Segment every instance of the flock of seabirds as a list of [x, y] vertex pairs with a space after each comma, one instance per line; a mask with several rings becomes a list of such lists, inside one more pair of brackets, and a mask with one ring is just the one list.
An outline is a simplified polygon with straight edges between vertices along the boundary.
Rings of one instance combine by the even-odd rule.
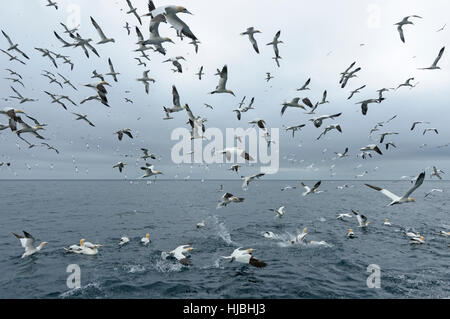
[[[178, 15], [183, 14], [191, 14], [185, 7], [173, 5], [157, 7], [150, 0], [148, 4], [148, 12], [140, 16], [130, 0], [126, 0], [129, 9], [126, 13], [140, 24], [134, 30], [138, 39], [136, 52], [141, 55], [135, 58], [138, 64], [146, 67], [146, 60], [150, 61], [147, 52], [166, 55], [165, 43], [175, 43], [171, 38], [161, 36], [158, 31], [160, 23], [170, 23], [179, 38], [189, 38], [197, 54], [200, 42], [188, 26]], [[8, 124], [0, 124], [0, 131], [8, 129], [31, 148], [37, 146], [24, 138], [24, 134], [32, 134], [36, 139], [46, 140], [40, 133], [48, 125], [17, 108], [5, 107], [0, 113], [8, 119]], [[193, 139], [204, 138], [201, 134], [205, 131], [206, 118], [194, 115], [188, 104], [182, 105], [177, 89], [173, 86], [173, 107], [163, 107], [164, 120], [172, 120], [177, 113], [186, 112]], [[79, 48], [89, 58], [91, 53], [100, 56], [91, 38], [85, 38], [80, 35], [77, 28], [70, 29], [62, 22], [63, 34], [54, 31], [55, 40], [59, 41], [63, 48]], [[110, 108], [107, 88], [112, 86], [104, 79], [109, 75], [116, 83], [120, 74], [115, 69], [111, 59], [107, 59], [110, 71], [104, 75], [93, 71], [95, 82], [84, 86], [92, 89], [95, 94], [82, 100], [80, 105], [90, 101], [96, 101]], [[403, 196], [399, 196], [386, 189], [368, 184], [365, 185], [391, 199], [388, 206], [411, 203], [416, 200], [410, 196], [423, 184], [426, 174], [422, 172], [412, 180], [413, 185]], [[328, 103], [326, 90], [321, 100], [314, 103], [307, 97], [302, 99], [298, 98], [282, 104], [281, 115], [289, 108], [305, 110], [310, 115], [315, 115], [319, 106]], [[223, 259], [265, 268], [266, 263], [255, 258], [252, 248], [245, 249], [240, 247]], [[6, 101], [16, 100], [20, 104], [36, 101], [23, 95], [16, 87], [20, 85], [25, 89], [22, 76], [11, 67], [7, 69], [13, 94]], [[29, 56], [23, 52], [8, 34], [2, 30], [2, 34], [10, 46], [1, 50], [8, 58], [11, 63], [27, 64], [24, 60], [30, 60]], [[367, 115], [369, 105], [382, 103], [385, 99], [383, 93], [407, 87], [413, 88], [415, 79], [410, 78], [396, 88], [383, 88], [377, 91], [378, 97], [359, 102], [363, 116]], [[40, 251], [48, 242], [43, 242], [38, 245], [30, 233], [23, 231], [23, 236], [13, 233], [20, 241], [25, 251], [22, 258], [32, 255]], [[89, 255], [96, 255], [102, 245], [90, 243], [81, 238], [80, 243], [64, 248], [69, 253]], [[69, 78], [57, 72], [44, 71], [42, 76], [48, 79], [50, 84], [69, 87], [74, 90], [79, 91]], [[70, 65], [72, 71], [75, 65], [69, 57], [43, 48], [34, 48], [58, 68], [58, 61]], [[192, 244], [185, 244], [165, 254], [176, 258], [182, 265], [190, 266], [189, 255], [193, 249]], [[209, 94], [236, 94], [227, 88], [228, 68], [225, 64], [215, 75], [219, 77], [219, 85]], [[140, 168], [145, 172], [143, 178], [164, 174], [146, 161], [158, 158], [146, 148], [141, 148], [146, 165]], [[353, 63], [341, 73], [339, 84], [343, 90], [362, 68]], [[242, 148], [234, 147], [215, 152], [226, 156], [228, 160], [233, 156], [239, 156], [250, 162], [254, 160], [252, 156]], [[58, 104], [66, 110], [68, 103], [78, 105], [69, 96], [56, 94], [45, 91], [51, 102]], [[411, 20], [422, 19], [419, 15], [412, 15], [395, 24], [401, 40], [405, 44], [405, 27], [414, 24]], [[350, 213], [339, 214], [336, 218], [341, 220], [356, 216], [359, 227], [364, 228], [371, 224], [366, 217], [353, 209]], [[358, 156], [366, 159], [376, 154], [383, 155], [381, 146], [373, 144], [362, 147]], [[98, 46], [116, 42], [113, 38], [109, 38], [92, 16], [91, 21], [99, 36]], [[273, 59], [279, 68], [281, 58], [279, 48], [281, 31], [278, 31], [271, 42], [266, 45], [272, 47], [275, 55]], [[261, 32], [252, 26], [240, 35], [247, 36], [255, 52], [259, 54], [259, 46], [255, 35]], [[233, 203], [241, 203], [245, 199], [226, 192], [216, 208], [221, 208]], [[247, 106], [244, 97], [234, 112], [240, 122], [242, 114], [254, 109], [254, 97]], [[342, 113], [316, 116], [309, 120], [317, 128], [321, 128], [325, 121], [338, 118]], [[255, 125], [263, 132], [269, 148], [271, 141], [264, 119], [257, 119], [248, 123]], [[143, 84], [147, 94], [149, 94], [150, 84], [155, 82], [147, 69], [137, 81]], [[393, 142], [385, 141], [387, 137], [400, 134], [397, 132], [382, 132], [380, 136], [380, 145], [384, 143], [386, 150], [397, 147]], [[164, 61], [173, 65], [173, 72], [183, 72], [181, 61], [186, 60], [181, 55]], [[305, 190], [302, 196], [313, 196], [320, 192], [321, 180], [311, 187], [301, 183]], [[425, 240], [423, 234], [404, 231], [412, 244], [424, 244]], [[421, 70], [440, 70], [438, 64], [445, 51], [443, 47], [431, 65]], [[327, 125], [317, 140], [334, 130], [342, 133], [341, 124]], [[242, 188], [246, 189], [251, 182], [264, 176], [264, 172], [243, 178]], [[120, 130], [115, 133], [121, 142], [125, 135], [133, 140], [133, 133], [130, 128]], [[307, 228], [294, 239], [290, 240], [290, 244], [305, 243]], [[150, 36], [147, 40], [141, 30], [145, 19], [150, 19], [149, 30]], [[397, 116], [378, 124], [369, 132], [372, 134], [379, 131]], [[292, 137], [307, 124], [302, 124], [285, 128], [286, 132], [292, 132]], [[85, 114], [73, 113], [77, 119], [95, 127]], [[443, 171], [433, 166], [431, 177], [442, 179]], [[285, 206], [272, 210], [277, 218], [285, 215]], [[437, 128], [423, 127], [423, 135], [430, 133], [439, 134]], [[412, 123], [411, 132], [421, 125], [431, 124], [429, 122], [419, 121]], [[309, 90], [311, 78], [297, 91], [302, 92]], [[350, 92], [349, 100], [366, 87], [362, 86]], [[127, 164], [122, 161], [113, 166], [122, 172]], [[343, 153], [335, 153], [338, 158], [350, 157], [347, 147]], [[41, 145], [59, 154], [59, 150], [46, 142]], [[146, 234], [141, 240], [142, 245], [150, 244], [150, 235]], [[118, 244], [122, 246], [130, 242], [130, 237], [122, 237]], [[58, 3], [48, 0], [47, 6], [58, 10]], [[195, 75], [200, 81], [204, 74], [202, 66]], [[130, 37], [133, 30], [129, 22], [124, 27]], [[310, 245], [328, 245], [323, 241], [309, 241]], [[273, 239], [277, 236], [271, 232], [265, 232], [264, 237]], [[355, 238], [355, 232], [351, 228], [346, 235], [350, 238]], [[239, 172], [241, 165], [233, 165], [229, 170]], [[444, 192], [440, 189], [432, 189], [425, 197], [437, 192]], [[439, 235], [449, 237], [450, 232], [440, 230]], [[274, 77], [267, 71], [266, 82], [271, 81]], [[203, 221], [196, 226], [200, 229], [206, 226]], [[289, 186], [281, 189], [283, 191], [297, 188]], [[134, 103], [131, 99], [125, 98], [126, 103]], [[391, 226], [387, 218], [383, 225]], [[205, 103], [205, 107], [213, 109], [211, 105]], [[13, 164], [0, 162], [0, 166]], [[444, 30], [444, 26], [436, 32]], [[350, 186], [344, 185], [341, 189]]]

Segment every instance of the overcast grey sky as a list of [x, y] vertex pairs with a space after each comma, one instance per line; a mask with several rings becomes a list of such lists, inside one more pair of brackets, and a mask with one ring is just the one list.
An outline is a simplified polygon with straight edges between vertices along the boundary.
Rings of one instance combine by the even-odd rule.
[[[129, 37], [123, 27], [127, 21], [133, 28], [138, 23], [134, 16], [125, 14], [128, 9], [126, 1], [69, 1], [59, 0], [60, 10], [47, 7], [44, 0], [15, 0], [0, 12], [1, 28], [31, 57], [26, 66], [8, 60], [7, 55], [1, 54], [0, 97], [5, 98], [12, 94], [6, 68], [11, 68], [23, 75], [26, 88], [14, 85], [23, 95], [40, 101], [19, 105], [26, 112], [49, 125], [41, 134], [60, 151], [60, 155], [41, 147], [29, 148], [8, 130], [0, 131], [0, 162], [13, 162], [10, 168], [0, 167], [0, 179], [15, 179], [53, 178], [80, 179], [137, 178], [142, 175], [139, 149], [144, 146], [163, 159], [154, 162], [155, 168], [164, 171], [164, 178], [237, 178], [226, 166], [212, 165], [207, 169], [193, 165], [177, 166], [171, 162], [170, 151], [175, 142], [170, 140], [171, 132], [178, 127], [187, 127], [185, 112], [175, 114], [173, 121], [163, 121], [163, 106], [172, 106], [171, 86], [176, 84], [182, 104], [188, 103], [195, 115], [208, 118], [207, 127], [228, 128], [250, 128], [248, 122], [257, 118], [265, 119], [269, 128], [280, 128], [280, 172], [267, 178], [287, 179], [330, 179], [330, 166], [335, 165], [335, 179], [351, 179], [367, 170], [367, 179], [397, 179], [404, 175], [417, 175], [421, 170], [435, 165], [446, 171], [449, 165], [450, 148], [437, 148], [450, 142], [448, 91], [450, 80], [449, 54], [445, 53], [439, 64], [442, 70], [422, 71], [416, 68], [430, 66], [449, 36], [450, 25], [440, 32], [435, 32], [448, 22], [450, 6], [448, 1], [263, 1], [259, 0], [237, 1], [188, 0], [180, 1], [155, 1], [156, 6], [172, 4], [185, 6], [193, 15], [180, 14], [201, 42], [197, 55], [188, 39], [180, 40], [167, 23], [160, 26], [160, 33], [173, 39], [176, 44], [166, 44], [167, 56], [152, 52], [146, 69], [134, 61], [137, 37], [134, 30]], [[112, 58], [116, 71], [121, 73], [118, 84], [108, 77], [110, 109], [97, 102], [74, 106], [68, 105], [70, 113], [55, 103], [42, 91], [68, 95], [78, 103], [94, 92], [80, 85], [95, 82], [91, 77], [93, 69], [102, 74], [109, 72], [107, 59]], [[95, 45], [101, 57], [93, 55], [88, 60], [80, 48], [62, 48], [53, 31], [68, 39], [59, 23], [71, 24], [80, 15], [80, 35], [98, 42], [99, 38], [90, 21], [92, 15], [107, 35], [115, 38], [115, 44]], [[321, 129], [316, 129], [308, 120], [311, 116], [298, 109], [289, 109], [280, 117], [281, 104], [295, 97], [308, 97], [314, 102], [320, 100], [324, 89], [328, 91], [329, 104], [320, 105], [317, 115], [343, 113], [341, 117], [324, 123]], [[365, 160], [356, 157], [361, 147], [378, 142], [378, 133], [392, 130], [401, 134], [387, 139], [396, 143], [397, 149], [387, 151], [383, 148], [384, 155]], [[365, 118], [356, 102], [377, 97], [376, 89], [396, 86], [413, 76], [419, 84], [414, 89], [403, 88], [385, 93], [386, 100], [379, 104], [369, 106], [369, 112]], [[33, 47], [41, 47], [69, 56], [75, 64], [74, 71], [60, 62], [58, 70]], [[218, 77], [213, 74], [226, 63], [229, 71], [228, 87], [237, 95], [208, 95], [218, 83]], [[78, 86], [78, 92], [65, 86], [63, 90], [40, 75], [44, 69], [61, 73]], [[354, 60], [362, 69], [344, 90], [339, 87], [339, 76]], [[406, 45], [401, 42], [395, 24], [408, 15], [420, 15], [424, 19], [415, 19], [415, 26], [405, 26]], [[233, 112], [244, 95], [248, 102], [254, 95], [256, 109], [245, 113], [240, 123]], [[267, 45], [279, 29], [284, 44], [280, 44], [281, 68], [276, 67], [272, 47]], [[239, 34], [252, 25], [263, 33], [256, 35], [261, 54], [256, 54], [247, 38]], [[180, 55], [185, 57], [183, 74], [171, 72], [171, 65], [161, 61]], [[144, 86], [135, 80], [148, 68], [156, 83], [150, 85], [150, 95], [145, 94]], [[119, 142], [113, 132], [131, 127], [136, 139]], [[319, 141], [315, 140], [327, 125], [340, 123], [344, 133], [331, 132]], [[309, 123], [293, 140], [281, 127]], [[369, 139], [369, 131], [378, 122], [387, 120], [395, 115], [399, 116]], [[96, 127], [91, 127], [75, 118], [70, 112], [87, 114]], [[147, 13], [147, 0], [133, 0], [141, 15]], [[333, 160], [335, 152], [343, 152], [346, 147], [350, 148], [350, 158]], [[119, 160], [129, 163], [122, 175], [112, 167]], [[417, 120], [432, 122], [411, 132], [411, 123]], [[311, 91], [295, 91], [311, 76]], [[364, 85], [368, 86], [352, 99], [347, 100], [350, 91]], [[439, 134], [422, 135], [424, 127], [437, 127]], [[258, 172], [258, 165], [243, 168], [242, 175]], [[19, 107], [14, 101], [0, 101], [0, 107]], [[143, 18], [142, 31], [147, 38], [149, 18]], [[201, 82], [195, 75], [202, 65], [206, 75]], [[0, 48], [8, 49], [8, 42], [0, 35]], [[268, 71], [276, 78], [268, 83], [264, 80]], [[30, 135], [23, 136], [37, 145], [40, 141]], [[204, 108], [203, 103], [214, 105], [214, 111]], [[133, 98], [134, 104], [125, 103], [124, 97]], [[1, 116], [0, 123], [7, 124], [7, 117]]]

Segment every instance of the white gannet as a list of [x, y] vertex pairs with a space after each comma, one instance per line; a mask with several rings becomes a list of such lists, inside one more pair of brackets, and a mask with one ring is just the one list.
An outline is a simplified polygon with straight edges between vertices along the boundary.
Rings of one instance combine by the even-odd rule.
[[14, 87], [10, 86], [10, 87], [16, 95], [17, 96], [9, 96], [9, 98], [20, 100], [20, 104], [21, 104], [28, 102], [33, 102], [37, 101], [37, 100], [29, 98], [26, 98], [21, 95]]
[[145, 178], [153, 176], [156, 178], [157, 175], [163, 175], [163, 172], [159, 171], [155, 171], [153, 168], [155, 167], [152, 165], [147, 163], [146, 167], [141, 167], [141, 170], [145, 171], [145, 174], [140, 178]]
[[137, 79], [137, 81], [142, 82], [145, 86], [145, 90], [147, 94], [149, 94], [150, 82], [154, 83], [156, 82], [153, 78], [149, 78], [148, 75], [150, 71], [151, 70], [148, 70], [143, 72], [143, 76], [142, 77]]
[[344, 220], [345, 217], [350, 218], [353, 216], [347, 213], [341, 213], [343, 214], [339, 214], [336, 218], [337, 219]]
[[352, 71], [350, 71], [344, 74], [342, 74], [342, 78], [340, 84], [341, 82], [341, 88], [345, 88], [345, 87], [347, 84], [349, 79], [356, 77], [357, 77], [356, 73], [360, 71], [361, 71], [361, 67], [359, 67]]
[[272, 45], [274, 50], [275, 56], [275, 58], [280, 58], [279, 53], [278, 43], [279, 44], [284, 42], [282, 41], [280, 41], [279, 38], [281, 34], [281, 30], [279, 31], [278, 31], [274, 37], [273, 41], [267, 44], [268, 45]]
[[220, 78], [219, 83], [215, 90], [210, 93], [210, 94], [223, 93], [228, 93], [233, 95], [234, 96], [236, 95], [232, 92], [234, 91], [229, 90], [226, 88], [226, 84], [228, 79], [228, 70], [227, 65], [225, 65], [220, 73]]
[[342, 129], [340, 125], [338, 124], [333, 124], [335, 125], [330, 125], [326, 127], [324, 131], [321, 133], [317, 139], [318, 140], [323, 136], [325, 136], [329, 131], [336, 130], [341, 133], [342, 133]]
[[244, 32], [240, 34], [243, 35], [248, 35], [248, 37], [255, 51], [259, 54], [259, 50], [257, 42], [255, 38], [254, 39], [254, 34], [257, 33], [262, 33], [258, 30], [255, 30], [254, 27], [250, 27]]
[[186, 266], [188, 266], [192, 265], [191, 263], [184, 254], [186, 254], [193, 250], [194, 248], [190, 245], [184, 245], [177, 247], [177, 248], [170, 252], [168, 252], [168, 255], [175, 257], [180, 263]]
[[432, 70], [441, 69], [441, 68], [437, 66], [437, 65], [443, 54], [445, 49], [445, 47], [442, 47], [437, 57], [431, 66], [427, 68], [419, 68], [419, 70]]
[[284, 216], [285, 212], [285, 206], [281, 206], [280, 208], [276, 209], [269, 209], [269, 211], [271, 211], [275, 213], [276, 215], [276, 217], [280, 218]]
[[144, 236], [146, 237], [141, 238], [141, 243], [144, 245], [146, 245], [150, 243], [150, 236], [148, 233]]
[[24, 258], [33, 254], [40, 251], [47, 243], [48, 242], [42, 242], [39, 246], [35, 246], [35, 238], [30, 234], [23, 230], [24, 236], [16, 235], [18, 234], [13, 233], [14, 236], [20, 240], [22, 246], [25, 250], [25, 251], [21, 258]]
[[441, 180], [442, 180], [442, 176], [441, 178], [440, 174], [445, 174], [445, 172], [442, 172], [444, 171], [437, 169], [434, 165], [433, 167], [433, 172], [434, 173], [430, 174], [431, 179], [434, 175], [435, 176]]
[[446, 231], [441, 231], [440, 230], [439, 235], [446, 237], [449, 237], [450, 236], [450, 232]]
[[91, 255], [95, 255], [98, 254], [98, 248], [102, 246], [103, 245], [97, 244], [93, 244], [89, 242], [86, 242], [84, 238], [80, 240], [80, 245], [72, 245], [69, 247], [64, 249], [68, 252], [79, 254]]
[[352, 229], [349, 229], [347, 234], [347, 238], [348, 237], [352, 239], [355, 238], [355, 235]]
[[392, 201], [391, 203], [386, 206], [394, 206], [392, 205], [407, 203], [411, 202], [415, 202], [414, 198], [409, 197], [415, 190], [421, 186], [425, 178], [425, 172], [422, 172], [417, 179], [413, 187], [402, 197], [400, 197], [396, 195], [385, 189], [382, 189], [378, 187], [367, 184], [364, 184], [367, 186], [380, 192], [391, 199]]
[[37, 125], [39, 126], [32, 127], [27, 124], [25, 122], [21, 122], [19, 123], [22, 127], [22, 129], [14, 131], [20, 137], [21, 134], [26, 133], [30, 133], [34, 135], [35, 137], [40, 139], [45, 140], [45, 138], [40, 135], [37, 131], [41, 130], [45, 130], [45, 128], [41, 126]]
[[425, 198], [429, 196], [433, 193], [438, 192], [442, 193], [444, 191], [441, 189], [432, 189], [432, 190], [427, 193], [426, 192]]
[[381, 155], [383, 155], [383, 154], [380, 149], [379, 149], [377, 145], [373, 144], [369, 145], [368, 145], [360, 149], [360, 151], [365, 152], [370, 151], [374, 151]]
[[396, 89], [397, 90], [402, 87], [408, 87], [412, 88], [416, 86], [417, 84], [417, 83], [414, 85], [410, 83], [412, 81], [416, 79], [414, 78], [410, 78], [408, 79], [407, 79], [405, 83], [400, 84]]
[[349, 156], [348, 154], [349, 148], [347, 147], [344, 152], [345, 153], [341, 153], [335, 152], [336, 155], [340, 158], [348, 157]]
[[100, 37], [101, 37], [101, 41], [100, 41], [96, 44], [105, 44], [110, 42], [115, 43], [115, 40], [112, 38], [107, 38], [104, 33], [100, 26], [97, 23], [92, 17], [90, 17], [93, 25], [97, 31]]
[[414, 25], [414, 23], [408, 20], [408, 19], [412, 17], [419, 18], [423, 18], [417, 15], [410, 15], [412, 16], [407, 16], [401, 21], [393, 25], [397, 25], [398, 26], [397, 29], [399, 33], [401, 41], [404, 43], [405, 43], [405, 39], [404, 35], [403, 26], [409, 24]]
[[247, 189], [250, 182], [255, 181], [253, 180], [258, 179], [264, 176], [266, 174], [264, 173], [258, 173], [260, 174], [255, 174], [247, 177], [243, 176], [241, 176], [241, 179], [243, 179], [242, 189]]
[[235, 165], [234, 165], [230, 168], [227, 170], [235, 171], [237, 174], [238, 172], [241, 167], [242, 166], [237, 164]]
[[302, 128], [306, 126], [306, 124], [302, 124], [300, 125], [288, 127], [285, 127], [285, 130], [288, 131], [292, 131], [292, 136], [294, 139], [295, 135], [295, 132], [300, 131], [301, 131]]
[[308, 234], [307, 232], [307, 228], [305, 227], [302, 232], [302, 233], [297, 236], [296, 239], [297, 243], [303, 243], [305, 239]]
[[420, 233], [409, 232], [405, 232], [405, 234], [407, 237], [411, 237], [411, 238], [415, 237], [419, 237], [421, 236]]
[[248, 249], [242, 250], [241, 251], [242, 247], [240, 247], [233, 251], [233, 253], [229, 256], [222, 256], [222, 258], [231, 260], [230, 261], [230, 263], [234, 261], [241, 263], [248, 264], [258, 268], [262, 268], [267, 266], [267, 264], [261, 261], [260, 261], [252, 256], [252, 251], [253, 253], [254, 249]]
[[[109, 107], [108, 103], [107, 94], [108, 93], [105, 87], [106, 86], [110, 86], [110, 84], [106, 81], [102, 81], [102, 82], [86, 84], [85, 86], [91, 88], [95, 90], [97, 94], [97, 96], [105, 106]], [[94, 96], [89, 98], [87, 99], [95, 99]]]
[[314, 194], [319, 193], [318, 188], [321, 184], [321, 181], [318, 181], [313, 187], [313, 188], [306, 186], [302, 181], [301, 184], [305, 189], [306, 191], [301, 195], [305, 196], [310, 194]]
[[198, 229], [206, 227], [205, 226], [205, 222], [203, 219], [203, 221], [197, 224], [196, 227]]
[[141, 148], [141, 152], [142, 151], [144, 155], [141, 158], [145, 160], [147, 160], [149, 158], [154, 159], [155, 161], [156, 157], [153, 153], [150, 153], [148, 149], [144, 148]]
[[276, 237], [276, 236], [273, 232], [269, 231], [265, 231], [267, 232], [264, 232], [263, 236], [266, 238], [272, 239]]
[[23, 122], [19, 116], [16, 114], [25, 114], [25, 112], [21, 110], [17, 109], [14, 109], [9, 107], [5, 107], [5, 108], [0, 110], [0, 114], [2, 114], [8, 117], [9, 119], [9, 126], [11, 130], [13, 132], [17, 130], [17, 122]]
[[281, 105], [283, 106], [281, 110], [281, 115], [283, 115], [288, 107], [299, 108], [300, 108], [306, 111], [306, 109], [303, 105], [299, 103], [300, 99], [301, 98], [295, 97], [297, 98], [293, 98], [291, 102], [285, 102]]
[[185, 60], [185, 58], [181, 56], [179, 56], [174, 58], [173, 58], [163, 61], [163, 63], [170, 62], [172, 62], [172, 65], [177, 69], [173, 69], [174, 72], [182, 73], [183, 71], [183, 69], [181, 63], [180, 64], [179, 60]]
[[119, 246], [125, 245], [126, 244], [130, 242], [130, 241], [129, 237], [121, 237], [120, 241], [119, 242]]
[[370, 223], [364, 215], [360, 215], [359, 213], [352, 209], [353, 214], [357, 216], [356, 217], [358, 221], [359, 227], [363, 227], [361, 228], [367, 227]]
[[425, 241], [424, 236], [419, 236], [421, 237], [414, 237], [410, 238], [410, 243], [415, 244], [421, 244], [425, 243]]
[[172, 108], [164, 107], [164, 110], [166, 114], [167, 118], [169, 118], [170, 113], [174, 113], [182, 111], [186, 109], [186, 104], [183, 106], [181, 106], [180, 100], [180, 96], [175, 85], [173, 85], [172, 88], [173, 103], [173, 107]]
[[221, 201], [218, 205], [217, 208], [220, 208], [226, 206], [230, 203], [240, 203], [244, 201], [246, 199], [239, 197], [237, 197], [230, 193], [226, 193], [222, 196]]
[[357, 104], [361, 104], [361, 110], [363, 115], [367, 115], [368, 109], [368, 105], [372, 103], [381, 103], [381, 101], [385, 99], [383, 97], [380, 101], [380, 99], [370, 99], [366, 100], [356, 103]]
[[386, 218], [383, 225], [388, 226], [392, 226], [392, 224], [388, 221], [390, 220]]

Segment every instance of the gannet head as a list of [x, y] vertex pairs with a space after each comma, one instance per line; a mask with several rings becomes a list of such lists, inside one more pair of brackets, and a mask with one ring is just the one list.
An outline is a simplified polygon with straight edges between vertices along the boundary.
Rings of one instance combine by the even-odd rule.
[[411, 202], [415, 202], [415, 199], [413, 198], [408, 198], [408, 201]]
[[250, 254], [255, 250], [253, 249], [248, 249], [247, 252], [249, 254]]
[[232, 94], [234, 96], [235, 96], [234, 92], [230, 90], [228, 90], [225, 92]]
[[150, 237], [151, 236], [147, 233], [145, 236], [145, 238], [149, 239]]
[[80, 246], [84, 246], [85, 242], [85, 239], [80, 239]]
[[15, 113], [24, 114], [25, 112], [21, 110], [15, 110]]
[[48, 242], [43, 242], [39, 245], [39, 249], [43, 248], [47, 243], [48, 245]]
[[188, 251], [188, 252], [194, 250], [194, 248], [190, 247], [185, 250]]

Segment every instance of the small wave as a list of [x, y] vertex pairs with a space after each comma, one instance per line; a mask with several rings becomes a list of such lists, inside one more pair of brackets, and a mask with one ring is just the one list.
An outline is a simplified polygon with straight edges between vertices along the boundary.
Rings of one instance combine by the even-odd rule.
[[79, 288], [75, 288], [60, 294], [59, 298], [70, 298], [82, 296], [86, 295], [99, 296], [101, 293], [100, 283], [96, 282], [93, 282]]
[[123, 267], [127, 273], [141, 273], [145, 271], [147, 269], [144, 266], [140, 265], [126, 265]]
[[162, 260], [158, 260], [154, 265], [155, 269], [160, 272], [165, 273], [175, 272], [179, 272], [183, 269], [183, 265], [181, 263], [177, 262], [175, 263], [164, 259]]
[[233, 243], [232, 238], [231, 240], [231, 235], [226, 226], [223, 222], [220, 222], [216, 215], [212, 217], [213, 220], [213, 224], [212, 222], [215, 232], [215, 234], [229, 245]]

